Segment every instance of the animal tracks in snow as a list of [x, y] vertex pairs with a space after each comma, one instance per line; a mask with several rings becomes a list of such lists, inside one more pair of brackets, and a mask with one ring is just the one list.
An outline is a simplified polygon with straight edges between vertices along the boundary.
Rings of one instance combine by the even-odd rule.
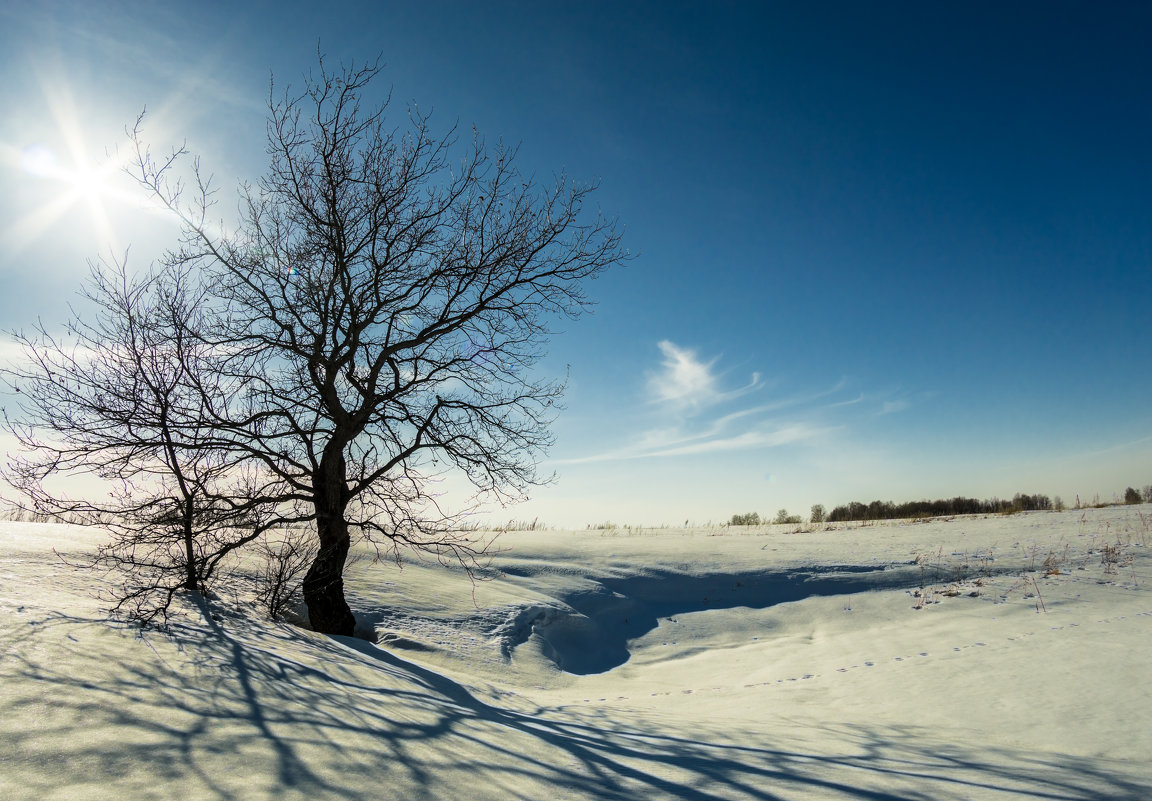
[[[922, 663], [943, 655], [954, 655], [990, 647], [997, 642], [1016, 643], [1050, 632], [1083, 628], [1083, 624], [1074, 622], [1016, 633], [996, 640], [978, 641], [950, 647], [942, 651], [920, 651], [883, 658], [871, 658], [837, 668], [827, 675], [819, 672], [807, 672], [800, 675], [780, 677], [758, 682], [691, 688], [671, 689], [634, 695], [621, 695], [614, 698], [592, 696], [581, 700], [585, 704], [598, 704], [647, 698], [666, 697], [728, 692], [734, 690], [786, 686], [795, 683], [831, 678], [835, 679], [836, 675], [885, 668], [901, 668], [908, 663]], [[1131, 614], [1095, 619], [1090, 625], [1107, 625], [1129, 621], [1139, 617], [1152, 618], [1152, 609]]]

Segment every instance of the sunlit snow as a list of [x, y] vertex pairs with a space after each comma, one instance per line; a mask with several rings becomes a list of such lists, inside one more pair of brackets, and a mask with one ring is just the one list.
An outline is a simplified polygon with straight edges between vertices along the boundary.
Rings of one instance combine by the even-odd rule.
[[841, 799], [1144, 799], [1152, 797], [1152, 698], [1146, 673], [1152, 618], [1148, 552], [1152, 507], [1140, 506], [870, 525], [795, 533], [795, 526], [507, 533], [497, 541], [501, 551], [478, 584], [440, 565], [357, 562], [348, 573], [349, 601], [377, 642], [328, 636], [262, 620], [228, 592], [204, 611], [186, 603], [165, 635], [108, 620], [97, 598], [99, 574], [71, 568], [51, 552], [81, 556], [99, 542], [99, 532], [48, 524], [6, 523], [0, 527], [0, 705], [0, 797], [16, 799]]

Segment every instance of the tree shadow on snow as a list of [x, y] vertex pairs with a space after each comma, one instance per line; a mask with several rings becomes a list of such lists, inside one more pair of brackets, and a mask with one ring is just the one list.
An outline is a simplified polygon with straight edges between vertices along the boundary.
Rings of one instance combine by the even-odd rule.
[[[55, 614], [4, 623], [0, 705], [7, 779], [22, 781], [20, 797], [37, 798], [95, 787], [83, 797], [166, 798], [178, 787], [188, 798], [225, 799], [516, 799], [759, 799], [819, 798], [900, 801], [955, 798], [1147, 799], [1152, 786], [1095, 760], [1003, 750], [943, 746], [920, 731], [901, 728], [834, 726], [812, 734], [814, 744], [766, 741], [766, 735], [700, 726], [685, 732], [675, 720], [622, 718], [611, 708], [518, 709], [515, 701], [489, 703], [458, 683], [361, 640], [323, 637], [212, 610], [203, 624], [176, 626], [165, 636], [117, 631], [106, 621]], [[152, 646], [154, 658], [140, 655], [143, 645]]]

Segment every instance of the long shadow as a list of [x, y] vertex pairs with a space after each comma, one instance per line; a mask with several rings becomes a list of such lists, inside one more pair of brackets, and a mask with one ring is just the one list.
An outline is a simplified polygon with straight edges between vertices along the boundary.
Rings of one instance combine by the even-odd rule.
[[[1070, 800], [1106, 797], [1120, 801], [1147, 799], [1151, 785], [1101, 771], [1092, 760], [1053, 755], [1022, 757], [1007, 750], [988, 749], [981, 757], [956, 747], [935, 748], [925, 743], [925, 731], [910, 727], [882, 729], [829, 725], [826, 729], [848, 748], [859, 747], [856, 753], [832, 754], [708, 740], [620, 723], [604, 712], [581, 716], [564, 709], [513, 710], [482, 701], [456, 681], [355, 638], [333, 637], [342, 646], [417, 680], [433, 696], [447, 700], [454, 711], [443, 730], [453, 730], [452, 722], [472, 717], [536, 739], [571, 757], [577, 769], [561, 769], [554, 760], [529, 760], [520, 752], [519, 758], [552, 773], [549, 784], [590, 793], [597, 799], [669, 798], [703, 801], [732, 797], [732, 790], [749, 799], [784, 799], [780, 792], [797, 789], [820, 792], [820, 797], [885, 801], [910, 801], [917, 799], [1000, 797], [1023, 792], [1027, 797]], [[869, 786], [858, 779], [860, 770], [882, 783], [912, 785], [898, 790]], [[483, 743], [506, 756], [517, 752]]]
[[[96, 790], [76, 797], [159, 798], [167, 786], [196, 788], [193, 797], [229, 801], [244, 799], [513, 798], [750, 800], [769, 801], [794, 797], [896, 801], [923, 799], [1025, 797], [1075, 801], [1104, 798], [1133, 801], [1152, 795], [1144, 774], [1109, 772], [1096, 761], [1063, 756], [941, 746], [919, 730], [829, 725], [812, 736], [813, 746], [777, 742], [763, 730], [749, 733], [699, 721], [689, 731], [671, 719], [622, 718], [614, 709], [518, 709], [482, 700], [461, 684], [365, 642], [349, 638], [329, 638], [253, 623], [212, 607], [204, 624], [176, 626], [166, 637], [108, 633], [109, 622], [55, 614], [3, 624], [0, 711], [5, 756], [15, 756], [11, 770], [37, 759], [41, 769], [3, 774], [29, 780], [13, 798], [56, 797], [87, 781]], [[143, 659], [139, 648], [153, 646], [155, 659]], [[35, 720], [31, 729], [13, 722]]]

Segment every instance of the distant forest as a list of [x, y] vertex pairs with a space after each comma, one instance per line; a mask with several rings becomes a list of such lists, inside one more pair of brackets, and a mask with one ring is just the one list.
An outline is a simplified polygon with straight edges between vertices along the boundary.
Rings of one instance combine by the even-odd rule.
[[[1018, 493], [1010, 499], [993, 498], [985, 500], [957, 496], [950, 499], [924, 500], [897, 503], [877, 500], [867, 504], [854, 501], [845, 505], [837, 506], [829, 514], [821, 503], [812, 506], [809, 522], [816, 524], [855, 521], [869, 521], [939, 517], [976, 514], [1009, 514], [1028, 511], [1063, 511], [1066, 507], [1060, 496], [1050, 499], [1047, 495]], [[799, 524], [803, 522], [800, 516], [791, 514], [785, 509], [780, 509], [775, 519], [763, 518], [756, 512], [733, 515], [726, 525], [735, 526], [754, 526], [764, 524]], [[1152, 503], [1152, 485], [1145, 485], [1141, 491], [1129, 485], [1121, 495], [1114, 496], [1113, 503], [1102, 503], [1097, 495], [1086, 507], [1095, 508], [1121, 504]], [[1080, 498], [1077, 494], [1074, 508], [1081, 508]]]
[[[1048, 510], [1062, 511], [1066, 506], [1058, 495], [1054, 500], [1045, 495], [1017, 493], [1011, 500], [995, 498], [984, 500], [960, 497], [946, 499], [913, 501], [899, 504], [883, 501], [874, 501], [868, 504], [857, 502], [835, 507], [825, 518], [827, 522], [835, 522], [932, 517], [968, 514], [1008, 514], [1016, 512]], [[1128, 486], [1115, 503], [1131, 504], [1152, 503], [1152, 484], [1140, 490]], [[1113, 504], [1101, 503], [1097, 497], [1089, 506], [1100, 507]], [[1079, 495], [1074, 508], [1081, 508]]]
[[1011, 500], [995, 498], [985, 500], [961, 497], [946, 499], [912, 501], [897, 504], [890, 501], [873, 501], [868, 504], [854, 502], [836, 507], [827, 515], [826, 522], [836, 522], [933, 517], [969, 514], [986, 514], [1057, 509], [1064, 507], [1058, 497], [1055, 504], [1047, 495], [1017, 493]]

